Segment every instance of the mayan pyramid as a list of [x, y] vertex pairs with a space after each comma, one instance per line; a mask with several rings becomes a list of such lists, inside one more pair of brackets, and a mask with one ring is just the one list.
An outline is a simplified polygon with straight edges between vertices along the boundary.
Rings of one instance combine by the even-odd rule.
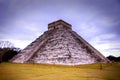
[[39, 37], [24, 49], [14, 57], [9, 61], [11, 61], [17, 63], [35, 63], [50, 64], [54, 64], [69, 65], [73, 65], [88, 64], [100, 62], [107, 63], [105, 62], [109, 62], [109, 60], [105, 58], [102, 54], [93, 47], [86, 41], [80, 36], [75, 32], [72, 29], [72, 25], [62, 20], [58, 20], [58, 21], [53, 22], [49, 24], [48, 25], [48, 31], [45, 32]]

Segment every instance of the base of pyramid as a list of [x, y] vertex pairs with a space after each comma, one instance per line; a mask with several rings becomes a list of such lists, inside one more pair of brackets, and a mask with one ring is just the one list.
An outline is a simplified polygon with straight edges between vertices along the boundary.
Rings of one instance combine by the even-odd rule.
[[[104, 63], [109, 63], [107, 62], [86, 62], [88, 61], [81, 63], [83, 62], [73, 63], [68, 63], [56, 62], [48, 62], [50, 61], [42, 62], [39, 61], [35, 62], [22, 62], [12, 61], [12, 63], [23, 63], [21, 64], [25, 63], [36, 64], [42, 64], [55, 65], [60, 65], [71, 66], [75, 66], [82, 65], [91, 64], [102, 63], [106, 64]], [[11, 61], [10, 60], [10, 62], [11, 62]]]
[[[64, 63], [51, 63], [49, 62], [45, 63], [41, 63], [37, 62], [33, 64], [43, 64], [56, 65], [60, 65], [73, 66], [81, 65], [92, 64], [96, 64], [94, 63], [66, 63], [68, 64]], [[27, 63], [29, 63], [28, 61]], [[102, 63], [104, 63], [103, 61]], [[30, 63], [31, 63], [31, 62], [30, 61]]]

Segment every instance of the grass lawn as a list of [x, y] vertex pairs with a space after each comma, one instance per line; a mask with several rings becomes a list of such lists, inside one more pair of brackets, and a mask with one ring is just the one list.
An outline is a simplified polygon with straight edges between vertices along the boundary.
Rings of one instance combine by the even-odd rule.
[[88, 65], [74, 66], [62, 66], [54, 65], [38, 64], [23, 64], [7, 63], [1, 63], [0, 66], [0, 80], [120, 80], [120, 63], [104, 64], [102, 64], [102, 65], [102, 69], [100, 69], [101, 67], [100, 66], [101, 64], [92, 64]]

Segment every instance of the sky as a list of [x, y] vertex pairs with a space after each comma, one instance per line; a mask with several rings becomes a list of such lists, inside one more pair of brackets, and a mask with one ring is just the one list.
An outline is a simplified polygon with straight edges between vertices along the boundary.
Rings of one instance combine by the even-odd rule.
[[67, 22], [72, 25], [72, 29], [76, 32], [82, 37], [99, 51], [105, 56], [113, 55], [114, 56], [120, 56], [120, 0], [0, 0], [0, 41], [9, 41], [13, 43], [15, 47], [17, 47], [23, 49], [29, 44], [41, 35], [46, 31], [47, 31], [48, 24], [54, 21], [61, 19]]

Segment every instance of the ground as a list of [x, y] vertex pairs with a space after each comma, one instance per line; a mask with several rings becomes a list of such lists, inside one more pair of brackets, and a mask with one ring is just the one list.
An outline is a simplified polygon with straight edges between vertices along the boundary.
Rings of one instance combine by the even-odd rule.
[[120, 80], [120, 63], [104, 64], [94, 64], [78, 66], [66, 66], [54, 65], [38, 64], [23, 64], [7, 63], [1, 63], [0, 66], [0, 80]]

